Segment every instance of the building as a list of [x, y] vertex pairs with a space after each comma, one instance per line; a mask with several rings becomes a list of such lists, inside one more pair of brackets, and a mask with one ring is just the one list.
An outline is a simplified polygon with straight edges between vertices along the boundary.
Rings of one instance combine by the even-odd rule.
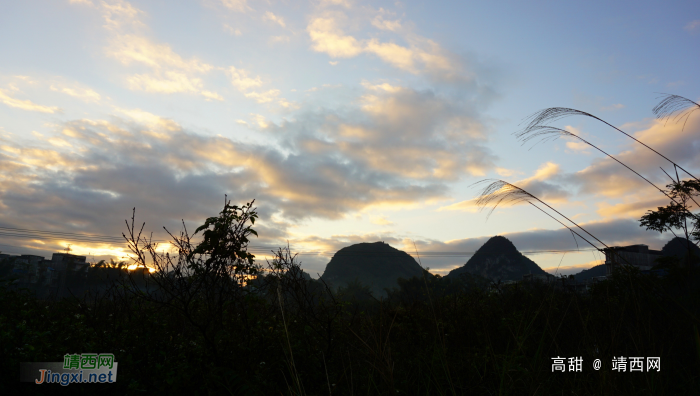
[[71, 269], [75, 271], [79, 271], [90, 264], [86, 262], [86, 256], [80, 256], [64, 253], [53, 253], [51, 261], [52, 267], [56, 270], [62, 270]]
[[556, 280], [556, 276], [549, 274], [534, 274], [530, 273], [528, 274], [524, 274], [522, 277], [522, 281], [533, 281], [548, 282], [550, 283], [555, 281]]
[[12, 274], [19, 277], [25, 281], [25, 283], [37, 283], [37, 282], [41, 275], [41, 264], [44, 260], [44, 257], [32, 255], [11, 256], [7, 255], [2, 256], [9, 256], [3, 258], [15, 258], [12, 262]]
[[4, 263], [11, 266], [11, 274], [17, 278], [14, 283], [20, 287], [27, 287], [33, 290], [39, 295], [43, 296], [56, 295], [61, 296], [65, 287], [67, 273], [72, 271], [77, 272], [85, 270], [90, 264], [86, 262], [86, 256], [80, 256], [64, 253], [54, 253], [50, 261], [41, 256], [31, 255], [14, 255], [0, 254], [0, 263]]
[[605, 254], [606, 275], [612, 274], [614, 268], [624, 265], [628, 265], [636, 268], [642, 271], [650, 270], [655, 264], [655, 260], [663, 256], [661, 251], [648, 249], [648, 245], [641, 244], [621, 247], [612, 247], [604, 250]]

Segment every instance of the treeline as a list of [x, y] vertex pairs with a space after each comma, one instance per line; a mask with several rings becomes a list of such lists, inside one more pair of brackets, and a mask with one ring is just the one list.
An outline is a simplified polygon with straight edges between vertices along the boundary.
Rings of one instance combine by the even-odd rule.
[[[530, 282], [492, 289], [479, 277], [456, 280], [425, 276], [401, 281], [386, 299], [375, 300], [360, 281], [334, 291], [322, 282], [305, 277], [290, 250], [281, 248], [265, 270], [245, 251], [254, 209], [227, 205], [218, 217], [206, 220], [203, 243], [191, 247], [188, 235], [173, 236], [180, 253], [174, 256], [158, 255], [154, 245], [140, 239], [131, 223], [131, 245], [137, 265], [149, 263], [159, 270], [141, 279], [117, 267], [120, 275], [106, 292], [48, 302], [16, 290], [0, 289], [0, 352], [2, 358], [0, 388], [1, 394], [90, 393], [116, 394], [365, 395], [567, 394], [664, 395], [691, 394], [700, 388], [700, 275], [697, 268], [673, 266], [663, 278], [623, 269], [582, 295], [546, 283]], [[120, 367], [116, 384], [68, 385], [19, 383], [19, 362], [61, 362], [65, 353], [113, 353]], [[619, 357], [660, 357], [661, 371], [613, 372], [612, 359]], [[553, 358], [582, 357], [581, 372], [560, 372], [553, 372]], [[602, 359], [600, 371], [593, 368], [593, 359]]]

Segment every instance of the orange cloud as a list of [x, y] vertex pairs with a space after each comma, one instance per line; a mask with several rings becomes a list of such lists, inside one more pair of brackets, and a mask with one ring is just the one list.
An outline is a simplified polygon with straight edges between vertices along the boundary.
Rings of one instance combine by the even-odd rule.
[[602, 218], [621, 217], [631, 217], [637, 219], [641, 218], [648, 210], [656, 210], [656, 208], [668, 205], [671, 200], [659, 194], [659, 198], [648, 200], [639, 200], [634, 202], [614, 204], [610, 204], [607, 202], [601, 202], [597, 203], [598, 208], [597, 212]]

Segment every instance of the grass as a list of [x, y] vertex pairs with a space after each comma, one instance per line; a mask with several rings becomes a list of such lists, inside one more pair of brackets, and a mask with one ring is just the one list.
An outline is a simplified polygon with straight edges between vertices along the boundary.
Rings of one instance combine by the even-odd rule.
[[[344, 300], [341, 295], [328, 295], [311, 306], [295, 299], [305, 288], [327, 293], [313, 281], [278, 281], [266, 292], [233, 302], [224, 321], [214, 334], [220, 362], [214, 363], [201, 333], [178, 312], [125, 295], [94, 299], [66, 299], [49, 303], [15, 291], [3, 290], [0, 296], [0, 346], [3, 359], [1, 386], [18, 394], [42, 394], [52, 387], [51, 392], [135, 394], [148, 393], [331, 395], [592, 394], [687, 394], [700, 387], [700, 337], [698, 333], [700, 310], [699, 275], [696, 269], [676, 269], [664, 280], [632, 272], [620, 273], [583, 295], [537, 283], [510, 286], [494, 294], [477, 287], [444, 294], [446, 278], [430, 282], [420, 279], [406, 280], [384, 300]], [[108, 387], [59, 386], [16, 383], [20, 361], [61, 361], [64, 353], [113, 352], [120, 363], [118, 381]], [[618, 356], [661, 356], [662, 372], [620, 373], [611, 371], [611, 358]], [[552, 373], [552, 357], [583, 357], [582, 373]], [[594, 357], [603, 360], [603, 370], [596, 371], [591, 368]], [[418, 281], [425, 285], [420, 294], [407, 285]]]
[[[129, 245], [142, 266], [149, 254], [159, 270], [136, 282], [122, 268], [93, 268], [87, 277], [102, 278], [101, 271], [119, 272], [121, 280], [105, 293], [48, 301], [2, 286], [0, 291], [0, 394], [90, 393], [121, 394], [342, 395], [564, 395], [672, 395], [696, 393], [700, 386], [700, 269], [672, 267], [663, 279], [623, 267], [584, 295], [538, 281], [511, 285], [491, 291], [478, 279], [453, 280], [437, 277], [399, 280], [399, 288], [389, 291], [387, 299], [366, 298], [366, 287], [356, 284], [334, 291], [320, 281], [305, 281], [287, 246], [268, 266], [270, 276], [257, 279], [244, 288], [235, 283], [257, 267], [245, 249], [248, 234], [255, 232], [244, 225], [257, 217], [250, 204], [238, 209], [227, 202], [219, 218], [206, 219], [205, 243], [194, 249], [186, 232], [173, 238], [181, 253], [180, 257], [159, 256], [150, 240], [142, 241], [132, 216]], [[61, 362], [65, 353], [113, 353], [119, 365], [118, 381], [111, 385], [38, 385], [17, 382], [20, 362]], [[534, 201], [555, 210], [529, 193], [501, 180], [484, 189], [482, 203]], [[611, 359], [618, 357], [661, 357], [661, 372], [613, 372]], [[561, 133], [540, 123], [571, 115], [595, 116], [572, 109], [554, 108], [535, 114], [525, 131]], [[664, 117], [681, 112], [681, 117], [700, 107], [696, 102], [670, 95], [654, 111]], [[554, 357], [582, 357], [581, 372], [552, 372]], [[584, 233], [606, 246], [567, 217], [555, 211]], [[602, 359], [602, 369], [593, 370], [592, 361]], [[595, 246], [571, 227], [572, 234]], [[144, 292], [143, 281], [153, 287]]]

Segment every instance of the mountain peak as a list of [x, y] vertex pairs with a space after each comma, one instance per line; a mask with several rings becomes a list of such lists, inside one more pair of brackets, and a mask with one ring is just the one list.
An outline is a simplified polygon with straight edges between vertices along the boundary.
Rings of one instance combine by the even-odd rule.
[[452, 270], [447, 276], [450, 277], [455, 277], [465, 273], [477, 274], [489, 279], [496, 281], [501, 280], [520, 280], [526, 274], [542, 275], [547, 274], [537, 264], [520, 253], [511, 241], [502, 236], [494, 236], [478, 249], [472, 257], [467, 262], [464, 266]]
[[385, 295], [384, 289], [398, 286], [397, 280], [399, 277], [408, 279], [414, 276], [422, 276], [424, 270], [410, 255], [383, 242], [379, 241], [372, 243], [363, 242], [345, 247], [337, 251], [327, 265], [321, 278], [335, 287], [339, 287], [358, 279], [363, 285], [369, 285], [372, 292], [376, 297]]
[[497, 235], [490, 238], [479, 250], [483, 253], [499, 252], [506, 253], [519, 253], [517, 249], [513, 243], [508, 239], [503, 236]]

